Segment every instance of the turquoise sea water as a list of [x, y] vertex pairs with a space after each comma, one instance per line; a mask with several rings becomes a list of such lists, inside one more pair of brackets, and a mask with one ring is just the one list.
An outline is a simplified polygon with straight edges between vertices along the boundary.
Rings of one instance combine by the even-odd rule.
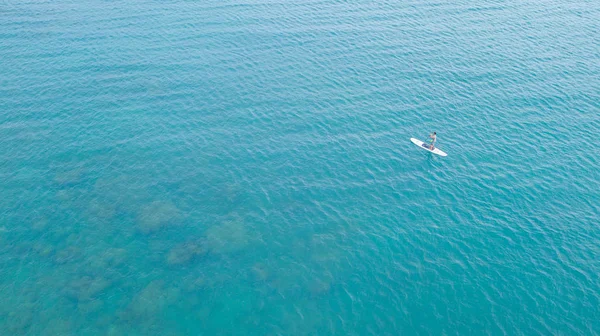
[[[88, 1], [11, 0], [0, 3], [0, 328], [2, 335], [531, 335], [600, 335], [600, 7], [597, 1], [548, 0], [410, 1], [280, 1], [262, 0]], [[439, 147], [450, 155], [445, 158], [431, 155], [410, 143], [411, 137], [424, 139], [437, 130]]]

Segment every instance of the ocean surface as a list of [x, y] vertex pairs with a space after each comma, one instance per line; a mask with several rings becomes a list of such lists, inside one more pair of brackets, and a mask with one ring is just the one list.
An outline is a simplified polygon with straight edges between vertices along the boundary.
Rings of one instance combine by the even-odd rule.
[[[187, 0], [161, 1], [52, 0], [1, 1], [0, 7], [0, 335], [600, 335], [600, 3], [596, 0], [369, 1]], [[434, 130], [447, 157], [435, 156], [411, 144], [411, 136], [425, 140]]]

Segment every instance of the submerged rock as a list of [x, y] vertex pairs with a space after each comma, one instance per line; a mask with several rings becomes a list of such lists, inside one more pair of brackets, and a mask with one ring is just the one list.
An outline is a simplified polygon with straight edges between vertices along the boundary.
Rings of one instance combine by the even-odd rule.
[[33, 245], [33, 249], [38, 256], [43, 257], [49, 257], [54, 253], [54, 249], [51, 245], [40, 242], [37, 243]]
[[308, 288], [312, 296], [320, 296], [329, 293], [331, 286], [330, 282], [318, 279], [313, 279], [310, 283]]
[[84, 276], [71, 282], [65, 290], [65, 295], [70, 298], [80, 302], [83, 301], [87, 301], [93, 299], [111, 285], [110, 281], [103, 278], [93, 278], [89, 276]]
[[49, 320], [47, 325], [44, 327], [42, 335], [73, 335], [73, 324], [70, 320], [66, 320], [58, 318], [54, 318]]
[[100, 220], [108, 220], [113, 218], [116, 214], [116, 206], [112, 204], [106, 202], [102, 202], [97, 200], [90, 201], [88, 208], [88, 213], [92, 219], [93, 218]]
[[54, 256], [54, 261], [55, 263], [60, 265], [79, 260], [82, 256], [82, 252], [80, 248], [74, 246], [70, 246], [57, 252]]
[[136, 295], [132, 299], [122, 317], [126, 320], [146, 320], [156, 318], [165, 307], [177, 301], [179, 297], [179, 292], [176, 288], [166, 289], [162, 280], [155, 280], [150, 283]]
[[68, 171], [65, 172], [61, 172], [55, 175], [54, 182], [60, 185], [73, 185], [78, 183], [82, 181], [82, 170], [80, 169], [76, 169]]
[[29, 241], [20, 241], [8, 246], [10, 246], [11, 253], [14, 258], [21, 259], [26, 259], [31, 257], [31, 254], [33, 250], [33, 243]]
[[199, 277], [187, 279], [184, 281], [183, 286], [184, 290], [188, 292], [193, 293], [203, 289], [207, 286], [206, 280], [203, 276], [199, 276]]
[[167, 264], [172, 266], [185, 264], [197, 258], [205, 255], [208, 251], [205, 245], [205, 241], [190, 241], [178, 245], [171, 249], [167, 255]]
[[64, 204], [76, 199], [76, 194], [74, 190], [69, 190], [63, 189], [55, 192], [55, 196], [57, 200]]
[[19, 310], [8, 313], [6, 317], [2, 317], [5, 322], [5, 327], [8, 334], [13, 335], [23, 335], [27, 334], [32, 325], [33, 317], [33, 312], [29, 309], [19, 309]]
[[128, 307], [128, 313], [135, 317], [142, 317], [156, 314], [157, 312], [161, 310], [164, 305], [163, 281], [157, 280], [150, 283], [135, 296], [133, 298]]
[[104, 304], [101, 300], [95, 300], [83, 301], [78, 303], [77, 306], [77, 310], [83, 314], [92, 314], [97, 312], [101, 309]]
[[206, 235], [208, 247], [210, 248], [211, 252], [225, 254], [239, 252], [248, 246], [250, 242], [250, 238], [247, 232], [246, 227], [242, 221], [228, 221], [226, 222], [212, 227], [207, 230]]
[[32, 229], [36, 231], [43, 231], [48, 227], [49, 221], [45, 218], [35, 220], [32, 224]]
[[105, 271], [116, 268], [121, 266], [125, 263], [127, 256], [127, 251], [122, 248], [113, 248], [111, 247], [102, 252], [92, 255], [88, 260], [88, 265], [91, 271]]
[[152, 203], [142, 207], [138, 214], [138, 227], [141, 232], [145, 234], [151, 234], [161, 229], [166, 226], [174, 224], [181, 219], [181, 212], [175, 205], [170, 202], [162, 201], [156, 201]]
[[127, 256], [127, 252], [128, 251], [123, 248], [108, 248], [104, 254], [103, 253], [102, 258], [106, 263], [107, 265], [111, 267], [115, 267], [120, 266], [125, 263]]
[[268, 270], [264, 264], [260, 263], [256, 263], [252, 268], [251, 272], [252, 276], [252, 279], [257, 282], [263, 282], [269, 279], [270, 275], [270, 274]]

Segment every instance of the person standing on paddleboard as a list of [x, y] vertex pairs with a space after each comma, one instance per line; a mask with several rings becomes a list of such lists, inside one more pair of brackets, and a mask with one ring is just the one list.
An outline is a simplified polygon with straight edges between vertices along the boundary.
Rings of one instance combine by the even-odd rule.
[[436, 134], [436, 132], [432, 132], [434, 133], [430, 134], [429, 138], [431, 139], [430, 148], [428, 149], [433, 150], [434, 148], [434, 146], [437, 139]]

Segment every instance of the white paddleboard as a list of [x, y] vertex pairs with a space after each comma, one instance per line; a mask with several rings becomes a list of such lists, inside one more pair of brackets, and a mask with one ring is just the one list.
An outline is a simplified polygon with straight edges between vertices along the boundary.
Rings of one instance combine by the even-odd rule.
[[420, 147], [432, 153], [442, 156], [447, 156], [447, 154], [439, 149], [435, 147], [434, 148], [433, 150], [430, 149], [428, 144], [425, 144], [424, 142], [414, 138], [410, 138], [411, 142]]

